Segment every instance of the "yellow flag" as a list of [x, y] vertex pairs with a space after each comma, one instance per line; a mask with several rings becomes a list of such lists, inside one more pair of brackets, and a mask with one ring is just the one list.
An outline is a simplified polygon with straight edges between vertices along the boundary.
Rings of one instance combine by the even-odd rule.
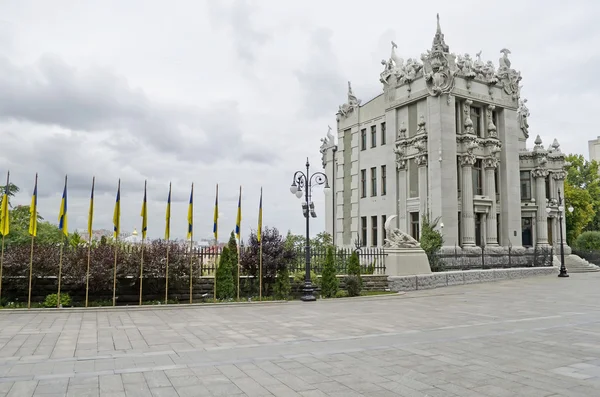
[[216, 242], [218, 239], [218, 185], [217, 183], [216, 190], [216, 194], [214, 212], [213, 232], [215, 240]]
[[167, 242], [170, 238], [170, 227], [171, 207], [171, 184], [170, 182], [169, 188], [169, 192], [167, 201], [166, 216], [165, 239]]
[[259, 205], [258, 225], [257, 232], [257, 240], [260, 244], [262, 236], [262, 188], [261, 186], [261, 191]]
[[67, 176], [65, 176], [65, 183], [61, 203], [59, 215], [59, 228], [64, 235], [68, 237], [68, 229], [67, 196]]
[[37, 237], [37, 219], [38, 221], [37, 214], [37, 186], [38, 176], [36, 172], [35, 183], [31, 202], [30, 209], [29, 232], [30, 236]]
[[114, 228], [113, 235], [115, 240], [119, 239], [120, 231], [120, 179], [119, 179], [115, 205], [113, 217], [113, 230]]
[[94, 197], [95, 181], [95, 177], [93, 177], [93, 181], [91, 191], [90, 202], [88, 218], [88, 237], [91, 241], [92, 235], [93, 223], [94, 203]]
[[240, 241], [241, 227], [241, 221], [242, 217], [241, 212], [241, 203], [242, 191], [242, 187], [240, 186], [237, 215], [235, 233], [238, 240], [239, 241]]
[[187, 238], [190, 239], [193, 237], [193, 196], [194, 186], [192, 182], [192, 184], [188, 209], [188, 217], [187, 215], [188, 223]]
[[147, 181], [145, 181], [144, 194], [143, 203], [141, 212], [142, 222], [142, 239], [143, 241], [146, 237], [147, 231]]
[[7, 236], [10, 230], [9, 221], [9, 200], [8, 196], [9, 188], [9, 178], [10, 174], [8, 171], [7, 176], [7, 181], [6, 185], [2, 199], [2, 202], [0, 206], [0, 233], [3, 236]]

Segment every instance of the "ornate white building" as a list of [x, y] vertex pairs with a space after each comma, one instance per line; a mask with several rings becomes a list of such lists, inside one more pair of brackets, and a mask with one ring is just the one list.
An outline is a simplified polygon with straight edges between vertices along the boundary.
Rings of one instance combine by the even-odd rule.
[[352, 246], [358, 239], [363, 246], [382, 246], [385, 238], [384, 223], [388, 217], [398, 214], [397, 227], [419, 239], [422, 217], [425, 213], [442, 224], [446, 253], [496, 247], [500, 252], [510, 246], [512, 252], [526, 252], [533, 247], [559, 246], [558, 194], [563, 192], [565, 158], [556, 140], [545, 149], [538, 135], [533, 150], [526, 150], [526, 142], [529, 137], [527, 100], [520, 97], [521, 74], [511, 66], [508, 49], [501, 49], [498, 65], [482, 61], [480, 50], [475, 57], [451, 53], [441, 30], [438, 17], [437, 29], [431, 49], [416, 59], [403, 60], [397, 53], [397, 45], [392, 42], [390, 59], [381, 61], [384, 69], [380, 76], [384, 92], [364, 105], [354, 94], [349, 81], [347, 102], [340, 106], [337, 116], [337, 142], [331, 130], [322, 141], [323, 164], [334, 193], [326, 196], [326, 228], [339, 246]]

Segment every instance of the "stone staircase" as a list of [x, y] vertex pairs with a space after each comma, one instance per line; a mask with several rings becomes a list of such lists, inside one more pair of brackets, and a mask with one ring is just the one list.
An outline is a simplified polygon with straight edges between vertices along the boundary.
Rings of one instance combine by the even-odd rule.
[[[568, 273], [579, 273], [596, 272], [600, 271], [600, 267], [590, 263], [584, 259], [576, 255], [573, 254], [565, 256], [565, 264]], [[560, 266], [560, 260], [557, 256], [558, 262], [555, 258], [554, 264], [558, 263], [559, 268]]]

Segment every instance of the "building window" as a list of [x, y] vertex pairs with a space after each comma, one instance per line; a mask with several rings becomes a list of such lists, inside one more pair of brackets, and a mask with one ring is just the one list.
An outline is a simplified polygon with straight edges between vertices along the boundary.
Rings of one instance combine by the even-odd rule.
[[548, 200], [551, 198], [550, 180], [550, 175], [545, 178], [545, 195]]
[[548, 241], [550, 245], [554, 245], [553, 240], [554, 242], [553, 235], [553, 218], [549, 217], [547, 217]]
[[377, 182], [376, 167], [372, 167], [371, 170], [371, 196], [376, 196], [377, 194]]
[[408, 164], [409, 172], [409, 198], [415, 198], [419, 196], [419, 189], [418, 172], [418, 168], [417, 164], [413, 161], [409, 161], [409, 166]]
[[472, 173], [473, 179], [473, 193], [476, 195], [482, 195], [483, 193], [483, 187], [482, 178], [483, 174], [482, 169], [482, 161], [481, 159], [477, 159], [473, 167]]
[[382, 165], [381, 168], [381, 195], [386, 195], [387, 190], [386, 177], [387, 177], [386, 172], [386, 165]]
[[381, 217], [382, 233], [382, 244], [385, 244], [385, 241], [387, 237], [385, 226], [386, 220], [387, 222], [387, 217], [386, 215], [382, 215]]
[[473, 123], [474, 134], [477, 136], [483, 137], [483, 130], [481, 127], [481, 109], [477, 107], [471, 107], [470, 116], [471, 119]]
[[461, 103], [462, 102], [457, 99], [456, 98], [455, 105], [455, 133], [459, 134], [462, 130], [461, 119]]
[[361, 238], [360, 245], [364, 247], [366, 246], [367, 234], [367, 217], [363, 216], [362, 218], [361, 216]]
[[[499, 173], [498, 168], [497, 166], [494, 170], [494, 181], [496, 195], [500, 193], [499, 186]], [[491, 198], [494, 200], [495, 200], [495, 198]]]
[[376, 216], [371, 216], [371, 246], [377, 246], [378, 244], [378, 239], [377, 241], [378, 233], [378, 224], [377, 226], [378, 217]]
[[526, 247], [530, 247], [533, 246], [533, 237], [532, 218], [530, 217], [522, 217], [522, 246]]
[[374, 125], [372, 126], [371, 127], [371, 148], [376, 147], [376, 126]]
[[366, 169], [362, 169], [361, 172], [361, 198], [365, 198], [366, 196], [367, 190], [366, 173]]
[[482, 214], [480, 213], [476, 213], [475, 216], [475, 245], [481, 247], [482, 245]]
[[520, 192], [521, 200], [531, 200], [531, 172], [529, 171], [521, 171], [520, 174]]
[[361, 150], [366, 150], [367, 142], [367, 140], [366, 129], [362, 129], [361, 132]]
[[498, 128], [498, 122], [497, 111], [493, 110], [495, 111], [492, 111], [492, 121], [497, 130]]
[[456, 168], [457, 170], [457, 188], [458, 196], [460, 196], [460, 194], [462, 186], [462, 169], [460, 159], [461, 158], [457, 156]]
[[501, 233], [500, 218], [499, 214], [498, 213], [496, 217], [497, 235], [497, 241], [499, 245], [502, 245]]
[[458, 245], [461, 246], [462, 246], [462, 223], [461, 212], [458, 212]]
[[419, 212], [411, 212], [410, 215], [410, 220], [411, 228], [410, 233], [412, 237], [418, 241], [419, 239], [420, 234], [419, 221]]
[[386, 143], [386, 123], [384, 122], [382, 122], [380, 127], [381, 129], [381, 145], [385, 145]]

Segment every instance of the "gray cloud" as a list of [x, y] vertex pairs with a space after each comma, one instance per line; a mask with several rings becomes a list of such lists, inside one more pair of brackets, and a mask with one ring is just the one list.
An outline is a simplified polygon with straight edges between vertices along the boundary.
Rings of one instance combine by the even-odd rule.
[[223, 1], [212, 1], [208, 2], [208, 6], [211, 17], [211, 21], [218, 27], [227, 29], [231, 32], [236, 52], [245, 61], [251, 64], [257, 59], [257, 53], [270, 37], [269, 34], [261, 30], [257, 29], [252, 21], [252, 15], [257, 13], [259, 10], [256, 4], [250, 4], [248, 0], [234, 0], [228, 4]]
[[296, 77], [300, 85], [303, 96], [303, 106], [301, 110], [302, 116], [313, 117], [333, 116], [336, 112], [339, 105], [343, 103], [345, 96], [345, 79], [341, 73], [331, 41], [332, 37], [332, 30], [325, 28], [320, 28], [315, 30], [310, 34], [307, 58], [300, 69], [295, 70]]

